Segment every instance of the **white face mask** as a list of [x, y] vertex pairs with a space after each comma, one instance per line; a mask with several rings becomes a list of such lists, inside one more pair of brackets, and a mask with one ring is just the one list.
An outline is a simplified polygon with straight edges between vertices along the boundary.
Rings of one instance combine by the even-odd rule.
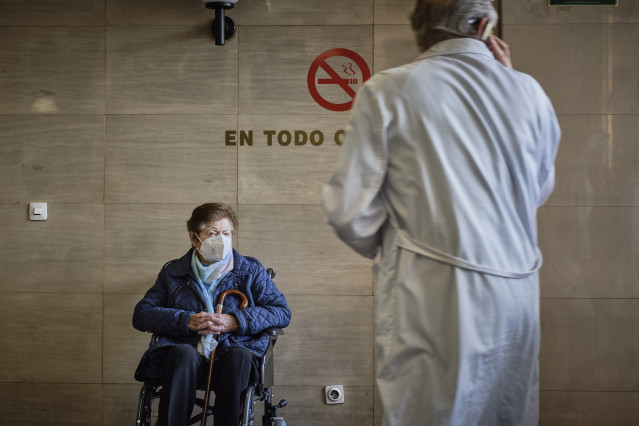
[[202, 243], [198, 251], [207, 262], [214, 263], [221, 261], [232, 251], [232, 239], [229, 237], [222, 234], [210, 237], [202, 241], [197, 234], [195, 234], [198, 239]]

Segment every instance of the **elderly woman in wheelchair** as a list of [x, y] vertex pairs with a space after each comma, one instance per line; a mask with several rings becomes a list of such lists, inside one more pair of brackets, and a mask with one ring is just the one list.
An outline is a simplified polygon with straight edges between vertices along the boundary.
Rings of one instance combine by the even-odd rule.
[[[164, 265], [154, 284], [136, 306], [133, 315], [133, 326], [138, 330], [152, 332], [157, 338], [144, 354], [135, 373], [136, 379], [144, 382], [155, 381], [161, 385], [157, 424], [175, 426], [188, 425], [196, 398], [196, 390], [204, 388], [208, 376], [216, 397], [213, 413], [215, 426], [239, 426], [245, 390], [260, 377], [260, 362], [273, 338], [265, 331], [273, 327], [284, 328], [290, 323], [291, 313], [285, 298], [272, 281], [270, 276], [258, 260], [243, 256], [232, 248], [232, 236], [238, 224], [236, 215], [230, 207], [221, 203], [208, 203], [195, 208], [187, 226], [192, 247], [185, 255]], [[229, 294], [228, 290], [233, 290], [218, 308], [216, 313], [215, 306], [221, 294]]]

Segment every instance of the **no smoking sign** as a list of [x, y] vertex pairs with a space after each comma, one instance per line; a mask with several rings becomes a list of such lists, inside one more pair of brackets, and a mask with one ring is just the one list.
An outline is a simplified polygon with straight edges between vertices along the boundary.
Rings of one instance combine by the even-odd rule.
[[308, 88], [311, 95], [318, 104], [326, 109], [338, 112], [351, 110], [356, 93], [356, 88], [370, 78], [370, 70], [364, 59], [358, 53], [342, 48], [335, 48], [322, 53], [314, 60], [309, 69], [307, 79]]

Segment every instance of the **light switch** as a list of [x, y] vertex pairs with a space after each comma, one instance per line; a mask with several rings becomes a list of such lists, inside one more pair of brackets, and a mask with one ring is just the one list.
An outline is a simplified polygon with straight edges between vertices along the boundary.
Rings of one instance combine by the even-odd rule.
[[29, 203], [29, 220], [47, 220], [47, 203]]

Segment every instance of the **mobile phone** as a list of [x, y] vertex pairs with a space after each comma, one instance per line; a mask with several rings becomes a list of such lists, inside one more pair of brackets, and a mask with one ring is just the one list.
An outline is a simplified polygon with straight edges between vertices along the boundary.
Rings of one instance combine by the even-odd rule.
[[487, 41], [488, 37], [490, 37], [493, 33], [493, 24], [490, 22], [486, 22], [484, 30], [481, 36], [481, 40], [483, 41]]

